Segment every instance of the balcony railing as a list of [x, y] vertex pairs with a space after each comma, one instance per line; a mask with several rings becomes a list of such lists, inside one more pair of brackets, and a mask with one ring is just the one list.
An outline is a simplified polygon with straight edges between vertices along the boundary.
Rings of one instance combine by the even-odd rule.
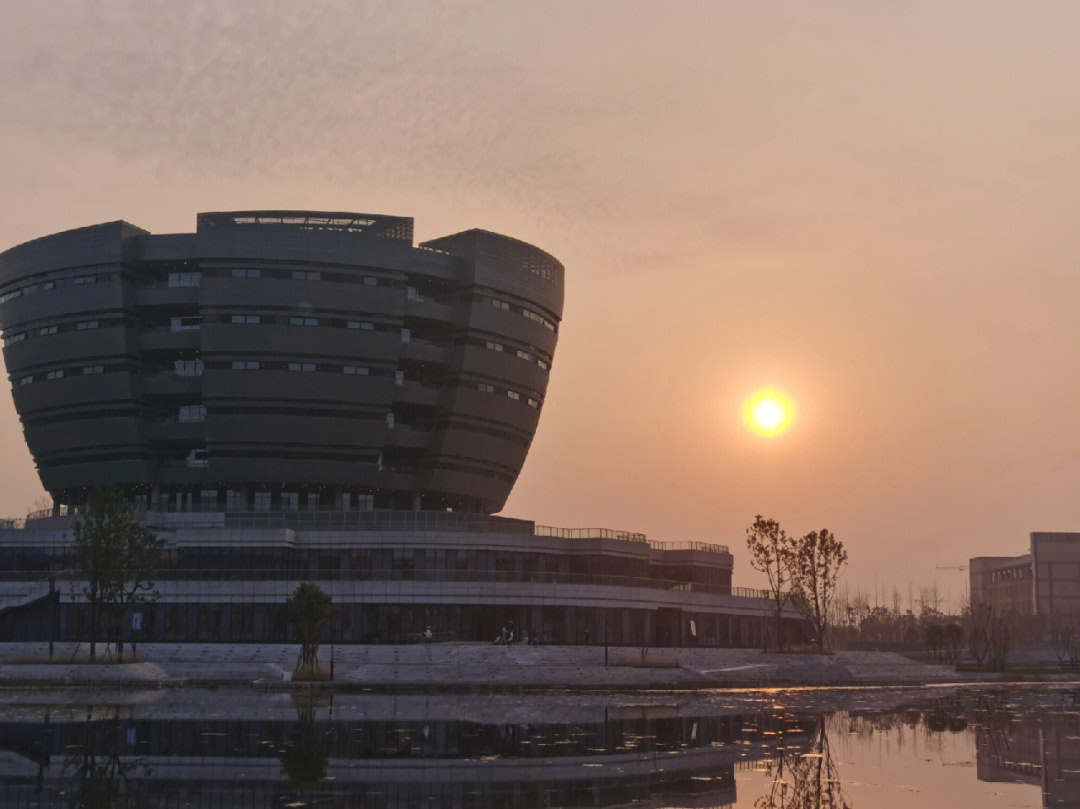
[[533, 534], [539, 536], [548, 536], [571, 539], [611, 539], [643, 543], [647, 542], [645, 534], [602, 528], [565, 528], [537, 525]]

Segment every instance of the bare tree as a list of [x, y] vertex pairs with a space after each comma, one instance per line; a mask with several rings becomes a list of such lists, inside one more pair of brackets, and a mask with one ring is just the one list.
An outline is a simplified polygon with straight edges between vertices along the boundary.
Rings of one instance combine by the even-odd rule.
[[813, 625], [819, 646], [824, 650], [828, 647], [827, 633], [829, 626], [830, 607], [836, 595], [839, 576], [848, 556], [843, 544], [826, 528], [819, 531], [812, 531], [796, 541], [793, 555], [792, 580], [793, 602]]
[[969, 627], [968, 634], [968, 649], [977, 667], [981, 669], [984, 665], [995, 670], [1003, 670], [1011, 653], [1014, 637], [1011, 624], [1013, 616], [1005, 612], [1004, 608], [997, 608], [985, 603], [973, 604], [967, 613]]
[[1080, 634], [1076, 629], [1075, 622], [1056, 616], [1050, 631], [1052, 641], [1061, 667], [1076, 668], [1080, 662]]
[[90, 659], [95, 660], [96, 643], [103, 633], [103, 624], [108, 624], [106, 635], [116, 642], [119, 662], [121, 651], [123, 613], [131, 606], [152, 599], [155, 594], [151, 579], [158, 562], [163, 542], [134, 518], [131, 505], [118, 490], [111, 488], [96, 488], [89, 493], [84, 511], [74, 525], [75, 553], [78, 567], [86, 582], [84, 593], [89, 605]]
[[747, 542], [750, 566], [767, 577], [770, 595], [774, 605], [776, 644], [778, 649], [783, 649], [782, 617], [784, 606], [790, 601], [794, 562], [794, 550], [792, 541], [776, 520], [767, 520], [761, 515], [756, 515], [755, 521], [747, 531]]

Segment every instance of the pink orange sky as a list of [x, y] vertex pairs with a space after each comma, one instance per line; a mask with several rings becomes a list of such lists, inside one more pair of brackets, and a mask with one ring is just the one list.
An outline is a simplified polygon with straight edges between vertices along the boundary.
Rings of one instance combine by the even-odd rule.
[[[1072, 3], [322, 3], [8, 3], [0, 33], [0, 249], [57, 230], [121, 218], [155, 232], [191, 231], [198, 211], [256, 208], [351, 210], [415, 216], [418, 241], [475, 226], [510, 234], [545, 248], [567, 265], [567, 304], [549, 392], [532, 451], [504, 513], [562, 526], [605, 526], [644, 531], [654, 539], [723, 541], [735, 550], [737, 584], [759, 583], [745, 566], [744, 530], [760, 512], [797, 534], [827, 525], [849, 546], [853, 587], [938, 585], [958, 597], [967, 574], [936, 567], [965, 564], [971, 554], [1023, 553], [1031, 530], [1080, 530], [1080, 362], [1080, 82], [1080, 7]], [[21, 515], [41, 493], [9, 396], [0, 394], [0, 514]], [[747, 430], [741, 415], [745, 398], [763, 386], [785, 390], [799, 414], [785, 434], [766, 440]]]

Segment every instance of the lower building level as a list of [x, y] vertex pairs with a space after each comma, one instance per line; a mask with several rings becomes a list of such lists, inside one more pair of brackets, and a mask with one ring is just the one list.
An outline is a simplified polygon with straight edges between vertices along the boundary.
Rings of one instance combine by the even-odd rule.
[[[123, 639], [159, 642], [293, 642], [284, 603], [301, 582], [313, 582], [331, 597], [335, 611], [323, 639], [339, 643], [409, 643], [426, 639], [461, 642], [507, 640], [564, 644], [617, 644], [676, 647], [755, 647], [767, 644], [776, 630], [771, 603], [764, 592], [731, 586], [732, 556], [725, 546], [698, 542], [667, 544], [651, 542], [644, 535], [604, 529], [553, 529], [527, 521], [449, 512], [373, 511], [262, 514], [144, 512], [140, 516], [165, 543], [150, 599], [115, 616]], [[89, 640], [89, 608], [73, 551], [73, 517], [56, 515], [0, 530], [0, 640]], [[803, 636], [803, 622], [791, 611], [785, 614], [781, 629], [790, 639]]]

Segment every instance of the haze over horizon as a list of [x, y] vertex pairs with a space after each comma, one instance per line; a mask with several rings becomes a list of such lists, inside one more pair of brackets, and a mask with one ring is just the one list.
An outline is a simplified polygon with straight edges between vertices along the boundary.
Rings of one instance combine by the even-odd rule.
[[[192, 231], [197, 211], [286, 208], [389, 213], [415, 217], [417, 242], [475, 226], [507, 234], [547, 249], [566, 266], [566, 308], [538, 436], [504, 513], [562, 526], [604, 526], [647, 532], [652, 539], [726, 542], [736, 555], [735, 585], [758, 585], [746, 562], [744, 531], [758, 513], [778, 519], [793, 534], [828, 526], [849, 547], [851, 587], [939, 585], [955, 598], [966, 588], [966, 573], [935, 568], [966, 564], [969, 556], [1025, 553], [1031, 530], [1080, 531], [1080, 420], [1069, 414], [1080, 393], [1075, 347], [1080, 341], [1080, 164], [1079, 7], [1073, 4], [593, 4], [221, 3], [99, 3], [85, 9], [48, 2], [7, 5], [0, 35], [1, 249], [60, 230], [121, 218], [153, 232]], [[0, 515], [21, 516], [42, 493], [9, 396], [0, 394], [0, 452], [7, 469], [0, 491]], [[755, 435], [743, 422], [743, 404], [757, 389], [785, 391], [798, 411], [790, 430], [771, 438]]]

